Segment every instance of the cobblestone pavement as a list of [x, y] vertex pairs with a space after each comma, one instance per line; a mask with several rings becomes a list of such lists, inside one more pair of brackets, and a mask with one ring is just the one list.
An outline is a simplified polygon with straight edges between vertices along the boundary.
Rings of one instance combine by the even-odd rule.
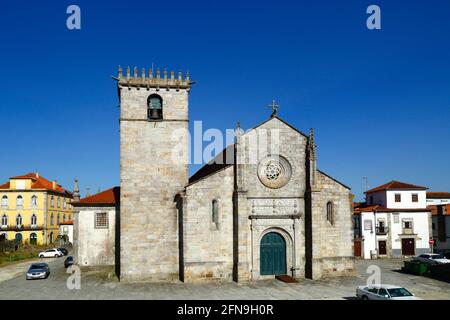
[[[47, 280], [26, 281], [24, 271], [19, 277], [15, 276], [11, 279], [0, 282], [0, 299], [142, 299], [227, 299], [234, 300], [257, 299], [267, 300], [278, 299], [354, 299], [356, 286], [365, 284], [368, 274], [366, 274], [367, 266], [375, 264], [381, 268], [382, 283], [394, 284], [406, 287], [419, 297], [425, 299], [450, 299], [450, 284], [425, 277], [409, 275], [398, 272], [403, 261], [399, 259], [370, 261], [358, 260], [356, 263], [359, 275], [352, 277], [332, 278], [318, 281], [302, 280], [296, 284], [288, 284], [275, 280], [271, 280], [246, 283], [209, 283], [195, 284], [173, 283], [158, 284], [146, 283], [136, 283], [132, 284], [120, 283], [114, 279], [108, 279], [105, 273], [83, 273], [81, 279], [81, 290], [67, 290], [66, 282], [69, 276], [63, 265], [64, 258], [48, 260], [52, 273]], [[0, 274], [5, 271], [0, 268]]]

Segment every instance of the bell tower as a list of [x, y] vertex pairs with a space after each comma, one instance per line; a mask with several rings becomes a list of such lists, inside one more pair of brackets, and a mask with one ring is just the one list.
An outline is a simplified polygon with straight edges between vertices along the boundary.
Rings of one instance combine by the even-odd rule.
[[117, 82], [120, 105], [120, 181], [121, 188], [120, 199], [120, 279], [127, 281], [167, 281], [179, 279], [178, 250], [178, 224], [175, 197], [188, 184], [188, 97], [192, 83], [187, 72], [184, 78], [180, 71], [176, 78], [173, 70], [169, 76], [165, 69], [162, 74], [158, 68], [155, 75], [153, 71], [142, 69], [140, 75], [136, 67], [132, 75], [128, 67], [125, 76], [119, 66]]

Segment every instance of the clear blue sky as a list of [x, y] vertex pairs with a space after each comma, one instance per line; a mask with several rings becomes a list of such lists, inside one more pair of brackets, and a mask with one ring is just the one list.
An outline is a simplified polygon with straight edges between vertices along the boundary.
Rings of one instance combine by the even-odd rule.
[[[74, 177], [79, 178], [83, 194], [88, 186], [94, 191], [119, 184], [119, 130], [116, 86], [110, 75], [116, 74], [117, 65], [145, 67], [156, 66], [190, 71], [197, 83], [190, 94], [190, 120], [203, 120], [203, 128], [233, 128], [239, 119], [246, 129], [268, 118], [270, 112], [265, 106], [274, 98], [281, 104], [280, 116], [304, 132], [315, 127], [320, 169], [349, 185], [359, 198], [363, 189], [362, 176], [367, 176], [371, 187], [396, 179], [426, 186], [433, 190], [450, 191], [449, 149], [450, 133], [450, 2], [441, 0], [427, 1], [247, 1], [119, 1], [8, 1], [0, 7], [1, 63], [0, 126], [2, 130], [0, 162], [0, 182], [16, 175], [37, 170], [44, 176], [57, 180], [71, 190]], [[70, 32], [66, 27], [66, 7], [71, 4], [80, 5], [82, 13], [82, 30]], [[377, 3], [382, 9], [382, 30], [371, 31], [366, 28], [366, 7]]]

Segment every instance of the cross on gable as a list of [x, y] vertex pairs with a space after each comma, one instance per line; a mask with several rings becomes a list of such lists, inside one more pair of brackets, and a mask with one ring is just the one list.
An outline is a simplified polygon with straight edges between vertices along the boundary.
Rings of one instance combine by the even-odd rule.
[[268, 107], [272, 109], [272, 114], [270, 115], [275, 116], [277, 114], [279, 107], [279, 105], [277, 105], [275, 100], [273, 100], [271, 104]]

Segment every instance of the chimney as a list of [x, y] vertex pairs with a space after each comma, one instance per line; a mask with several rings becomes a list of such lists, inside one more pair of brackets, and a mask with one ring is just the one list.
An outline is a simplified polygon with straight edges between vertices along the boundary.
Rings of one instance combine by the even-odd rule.
[[35, 175], [38, 180], [39, 178], [40, 177], [38, 172], [37, 171]]
[[55, 191], [57, 186], [57, 181], [55, 180], [53, 181], [52, 182], [52, 187]]

